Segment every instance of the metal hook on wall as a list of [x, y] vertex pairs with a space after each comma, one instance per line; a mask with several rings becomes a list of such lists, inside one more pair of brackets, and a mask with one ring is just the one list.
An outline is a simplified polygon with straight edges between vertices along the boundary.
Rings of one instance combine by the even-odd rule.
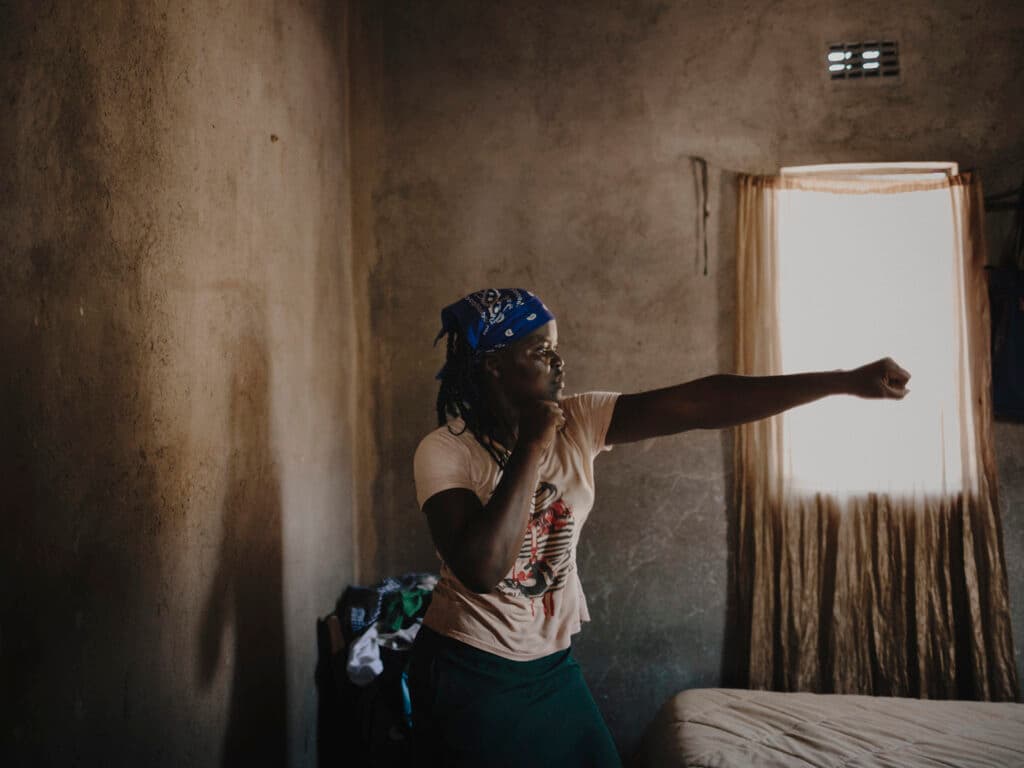
[[699, 221], [699, 231], [698, 235], [703, 253], [704, 267], [703, 273], [706, 277], [708, 273], [708, 246], [707, 225], [710, 214], [709, 203], [707, 162], [704, 158], [697, 156], [691, 156], [691, 161], [694, 167], [694, 172], [698, 182], [699, 199], [698, 203], [701, 214]]

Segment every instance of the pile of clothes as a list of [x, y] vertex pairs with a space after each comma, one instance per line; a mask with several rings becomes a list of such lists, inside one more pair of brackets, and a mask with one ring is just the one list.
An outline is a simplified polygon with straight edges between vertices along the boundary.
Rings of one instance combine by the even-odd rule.
[[407, 764], [410, 754], [411, 705], [406, 672], [412, 644], [420, 628], [438, 578], [437, 574], [426, 572], [409, 572], [396, 577], [389, 577], [372, 586], [349, 586], [338, 601], [335, 612], [319, 622], [321, 662], [318, 674], [320, 720], [320, 764], [349, 764], [354, 759], [359, 764], [382, 766]]
[[340, 603], [341, 626], [348, 652], [346, 669], [349, 678], [356, 686], [366, 686], [384, 671], [380, 651], [382, 647], [404, 652], [410, 649], [421, 624], [438, 578], [436, 574], [411, 572], [396, 578], [387, 578], [372, 587], [351, 586], [345, 592]]

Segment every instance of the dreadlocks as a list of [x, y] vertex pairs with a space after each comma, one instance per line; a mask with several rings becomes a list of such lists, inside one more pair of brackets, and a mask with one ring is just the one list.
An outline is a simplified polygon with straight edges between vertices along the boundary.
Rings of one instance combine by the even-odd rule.
[[446, 363], [441, 375], [441, 382], [437, 399], [438, 426], [447, 425], [451, 434], [457, 434], [448, 423], [448, 417], [460, 417], [479, 443], [485, 448], [502, 470], [508, 459], [508, 452], [500, 452], [494, 447], [496, 420], [488, 405], [481, 375], [483, 354], [472, 350], [463, 336], [461, 329], [453, 328], [447, 332], [447, 348]]
[[437, 401], [438, 427], [448, 424], [448, 416], [461, 417], [476, 439], [503, 470], [510, 455], [507, 451], [501, 452], [495, 447], [496, 415], [488, 405], [482, 372], [482, 361], [487, 352], [502, 349], [553, 319], [553, 315], [538, 297], [524, 289], [502, 289], [488, 288], [468, 295], [444, 308], [441, 313], [441, 330], [437, 335], [434, 343], [447, 335], [447, 357], [445, 365], [436, 377], [441, 382]]

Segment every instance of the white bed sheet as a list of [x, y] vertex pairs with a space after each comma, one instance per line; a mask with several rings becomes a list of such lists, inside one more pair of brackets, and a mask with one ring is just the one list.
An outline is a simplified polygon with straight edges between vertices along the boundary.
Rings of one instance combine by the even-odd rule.
[[763, 692], [734, 689], [696, 689], [682, 692], [667, 701], [646, 733], [636, 759], [630, 762], [641, 768], [764, 768], [782, 766], [800, 768], [902, 768], [923, 766], [950, 768], [1024, 768], [1024, 704], [926, 700], [884, 697]]

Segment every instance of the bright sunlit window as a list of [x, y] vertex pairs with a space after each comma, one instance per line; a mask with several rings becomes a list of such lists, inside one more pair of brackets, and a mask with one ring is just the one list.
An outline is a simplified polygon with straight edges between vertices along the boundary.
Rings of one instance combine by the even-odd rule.
[[[904, 401], [874, 401], [845, 396], [829, 398], [784, 414], [785, 471], [793, 491], [822, 492], [843, 495], [872, 493], [912, 494], [959, 491], [961, 484], [960, 417], [957, 411], [956, 332], [959, 281], [955, 279], [954, 221], [948, 188], [900, 193], [854, 194], [788, 189], [781, 191], [777, 211], [779, 267], [779, 306], [783, 372], [849, 369], [888, 355], [911, 372], [910, 393]], [[954, 166], [913, 168], [914, 178], [957, 173]], [[829, 167], [784, 169], [782, 175], [828, 173]], [[898, 173], [894, 167], [858, 168], [858, 175]]]

